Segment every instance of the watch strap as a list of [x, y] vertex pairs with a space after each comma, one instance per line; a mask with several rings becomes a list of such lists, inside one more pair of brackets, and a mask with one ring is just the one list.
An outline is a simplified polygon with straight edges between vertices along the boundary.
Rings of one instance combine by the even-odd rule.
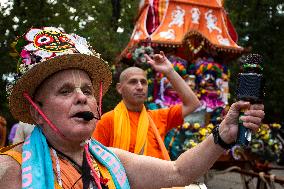
[[235, 142], [231, 143], [232, 144], [227, 144], [221, 137], [219, 131], [219, 125], [217, 125], [212, 131], [213, 136], [214, 140], [214, 143], [219, 145], [223, 148], [227, 150], [232, 148], [235, 144]]

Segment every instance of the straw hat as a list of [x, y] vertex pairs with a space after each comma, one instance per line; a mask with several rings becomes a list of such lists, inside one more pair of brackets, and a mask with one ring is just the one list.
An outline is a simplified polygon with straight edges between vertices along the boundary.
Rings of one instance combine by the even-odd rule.
[[[46, 27], [39, 29], [35, 28], [31, 28], [22, 38], [18, 39], [18, 42], [16, 46], [21, 57], [19, 61], [17, 78], [13, 85], [10, 88], [9, 103], [10, 111], [15, 118], [23, 122], [30, 123], [34, 123], [29, 111], [30, 105], [27, 100], [23, 97], [23, 93], [26, 92], [32, 97], [40, 84], [47, 78], [53, 74], [61, 70], [76, 68], [87, 72], [91, 80], [96, 92], [95, 96], [98, 100], [99, 94], [100, 82], [103, 82], [102, 91], [104, 95], [108, 89], [112, 79], [112, 75], [107, 63], [101, 58], [99, 54], [92, 50], [85, 39], [75, 34], [66, 34], [62, 29], [51, 27]], [[27, 45], [23, 45], [24, 42]]]

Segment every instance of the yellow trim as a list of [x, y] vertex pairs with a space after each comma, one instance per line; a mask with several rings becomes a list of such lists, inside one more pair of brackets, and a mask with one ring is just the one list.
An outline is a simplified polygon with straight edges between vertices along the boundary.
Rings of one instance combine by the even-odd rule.
[[7, 155], [11, 157], [17, 161], [21, 166], [22, 162], [22, 157], [20, 152], [12, 150], [8, 150], [8, 151], [0, 153], [0, 155]]
[[108, 170], [108, 169], [98, 162], [97, 163], [97, 164], [99, 168], [101, 174], [103, 178], [107, 178], [108, 180], [108, 181], [107, 185], [109, 189], [116, 189], [116, 188], [110, 173]]
[[23, 143], [24, 142], [20, 142], [12, 145], [6, 146], [0, 148], [0, 153], [3, 153], [19, 145]]
[[[130, 144], [131, 138], [131, 131], [130, 120], [127, 108], [123, 101], [122, 101], [115, 107], [114, 112], [114, 134], [113, 147], [119, 148], [124, 150], [129, 151]], [[134, 150], [134, 153], [141, 155], [143, 154], [146, 155], [147, 153], [147, 136], [149, 124], [148, 114], [144, 105], [143, 108], [141, 112], [139, 117], [137, 131], [136, 142]]]

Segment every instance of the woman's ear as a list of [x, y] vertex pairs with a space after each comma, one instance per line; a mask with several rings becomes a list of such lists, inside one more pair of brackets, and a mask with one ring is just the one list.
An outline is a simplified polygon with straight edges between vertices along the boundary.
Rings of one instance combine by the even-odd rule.
[[33, 119], [38, 125], [42, 125], [43, 123], [43, 118], [42, 117], [34, 107], [30, 105], [30, 114]]

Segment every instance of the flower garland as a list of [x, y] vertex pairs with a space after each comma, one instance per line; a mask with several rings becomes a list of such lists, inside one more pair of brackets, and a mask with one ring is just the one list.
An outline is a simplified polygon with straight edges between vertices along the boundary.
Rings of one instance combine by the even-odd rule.
[[201, 75], [208, 71], [212, 71], [216, 73], [218, 78], [221, 78], [222, 76], [223, 71], [224, 73], [222, 66], [220, 64], [213, 62], [204, 62], [206, 63], [202, 63], [198, 68], [196, 72], [196, 75]]
[[188, 41], [187, 39], [187, 45], [188, 43], [189, 50], [195, 54], [196, 54], [203, 48], [205, 43], [204, 39], [200, 42], [199, 46], [195, 47], [194, 46], [189, 39]]
[[145, 58], [144, 54], [150, 55], [148, 56], [154, 55], [154, 51], [152, 47], [150, 46], [143, 46], [143, 45], [135, 49], [132, 53], [133, 54], [126, 56], [132, 58], [135, 62], [141, 65], [145, 64], [147, 63], [146, 56]]

